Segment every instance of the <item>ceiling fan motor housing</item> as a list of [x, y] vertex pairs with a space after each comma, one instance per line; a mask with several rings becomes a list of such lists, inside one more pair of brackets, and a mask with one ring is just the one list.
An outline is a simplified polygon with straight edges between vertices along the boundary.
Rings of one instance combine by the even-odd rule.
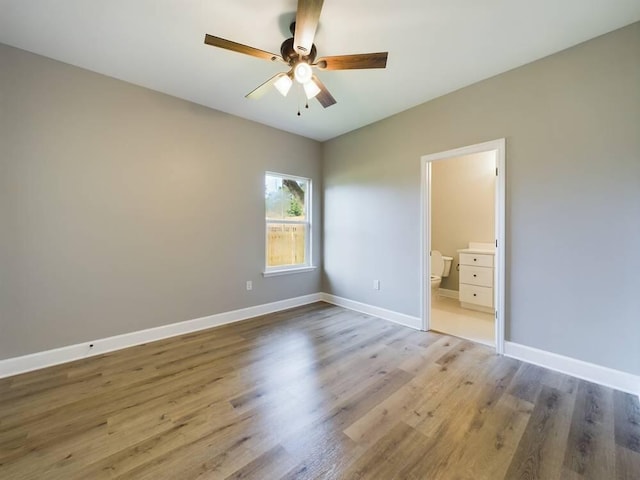
[[[294, 38], [292, 37], [285, 40], [281, 45], [281, 55], [284, 60], [291, 65], [297, 62], [299, 58], [299, 54], [294, 47]], [[314, 63], [317, 53], [315, 44], [312, 44], [311, 50], [309, 54], [302, 57], [303, 60], [310, 64]]]

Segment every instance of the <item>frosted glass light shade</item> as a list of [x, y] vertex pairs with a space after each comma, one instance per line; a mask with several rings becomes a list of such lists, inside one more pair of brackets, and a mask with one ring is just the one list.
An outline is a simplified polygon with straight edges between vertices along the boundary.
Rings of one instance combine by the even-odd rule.
[[313, 80], [309, 80], [309, 81], [303, 84], [303, 86], [307, 99], [309, 99], [313, 98], [319, 94], [321, 90]]
[[311, 80], [312, 74], [312, 69], [310, 65], [305, 62], [301, 61], [297, 63], [294, 69], [294, 77], [296, 81], [302, 84], [305, 84]]
[[276, 80], [274, 84], [275, 88], [279, 91], [279, 93], [286, 97], [293, 83], [291, 79], [288, 74], [284, 74]]

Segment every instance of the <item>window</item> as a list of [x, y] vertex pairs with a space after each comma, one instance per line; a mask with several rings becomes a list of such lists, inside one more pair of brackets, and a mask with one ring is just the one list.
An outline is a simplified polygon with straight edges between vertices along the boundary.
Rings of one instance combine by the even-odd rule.
[[267, 172], [265, 176], [266, 243], [266, 267], [265, 274], [272, 272], [284, 272], [311, 266], [311, 247], [310, 243], [311, 231], [310, 213], [311, 183], [310, 179]]

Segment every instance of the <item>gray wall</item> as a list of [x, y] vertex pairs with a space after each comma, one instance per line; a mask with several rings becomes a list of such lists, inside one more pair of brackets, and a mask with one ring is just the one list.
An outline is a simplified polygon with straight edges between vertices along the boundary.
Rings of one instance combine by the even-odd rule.
[[[519, 343], [640, 375], [640, 144], [640, 22], [604, 36], [437, 99], [324, 144], [325, 273], [324, 288], [330, 293], [411, 315], [420, 316], [420, 156], [503, 137], [507, 140], [507, 339]], [[381, 291], [372, 290], [371, 279], [381, 279]]]
[[[0, 359], [320, 291], [320, 271], [264, 279], [261, 274], [264, 266], [264, 171], [269, 170], [313, 178], [315, 197], [315, 264], [320, 265], [321, 145], [315, 142], [0, 44]], [[255, 282], [252, 292], [245, 291], [246, 279]]]

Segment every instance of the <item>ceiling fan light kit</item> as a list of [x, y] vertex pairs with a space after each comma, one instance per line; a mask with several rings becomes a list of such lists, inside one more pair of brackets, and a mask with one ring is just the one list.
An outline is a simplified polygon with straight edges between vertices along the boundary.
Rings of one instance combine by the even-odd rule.
[[281, 76], [274, 82], [274, 86], [279, 92], [282, 96], [286, 97], [293, 84], [293, 82], [288, 74], [281, 74]]
[[309, 81], [303, 84], [303, 86], [307, 99], [310, 99], [316, 97], [320, 92], [320, 88], [316, 85], [314, 81], [310, 79]]
[[312, 71], [311, 66], [302, 59], [296, 63], [294, 69], [294, 77], [299, 84], [305, 84], [311, 80], [312, 75]]
[[301, 85], [307, 99], [316, 98], [325, 109], [337, 102], [318, 77], [313, 74], [313, 68], [324, 70], [370, 69], [386, 67], [388, 52], [334, 56], [321, 58], [316, 62], [317, 49], [313, 43], [323, 3], [323, 0], [298, 0], [295, 22], [291, 23], [290, 30], [293, 36], [283, 42], [280, 49], [281, 56], [252, 47], [211, 35], [205, 35], [205, 44], [272, 61], [279, 61], [289, 65], [292, 70], [277, 74], [245, 96], [249, 98], [258, 99], [273, 85], [285, 98], [292, 87], [294, 80]]

